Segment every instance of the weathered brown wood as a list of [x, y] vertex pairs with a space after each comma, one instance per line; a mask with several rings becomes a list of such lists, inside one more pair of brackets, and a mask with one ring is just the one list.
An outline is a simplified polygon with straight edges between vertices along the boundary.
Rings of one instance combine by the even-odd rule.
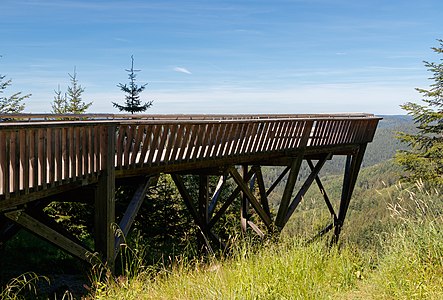
[[101, 129], [100, 149], [102, 150], [101, 163], [102, 169], [99, 175], [96, 193], [95, 208], [95, 226], [96, 230], [95, 237], [95, 247], [102, 255], [112, 270], [115, 256], [114, 253], [115, 249], [114, 228], [113, 228], [115, 221], [115, 173], [114, 168], [115, 146], [115, 126], [106, 126]]
[[271, 215], [267, 194], [268, 196], [265, 186], [261, 168], [260, 166], [255, 166], [254, 168], [258, 186], [260, 197], [260, 201], [263, 208], [267, 215], [271, 218]]
[[[207, 221], [214, 211], [218, 198], [214, 197], [205, 207], [207, 217], [200, 227], [214, 240], [214, 236], [210, 230], [241, 190], [248, 196], [244, 206], [244, 215], [247, 216], [250, 202], [261, 218], [270, 218], [267, 196], [283, 178], [283, 173], [266, 192], [259, 165], [286, 165], [303, 160], [320, 159], [328, 153], [335, 155], [351, 155], [346, 170], [339, 218], [341, 223], [344, 219], [365, 148], [361, 146], [372, 140], [379, 119], [367, 114], [315, 115], [153, 115], [131, 116], [127, 115], [64, 116], [58, 120], [53, 116], [44, 116], [45, 122], [37, 121], [37, 115], [19, 115], [13, 122], [0, 122], [0, 211], [10, 211], [36, 200], [99, 181], [97, 192], [98, 197], [97, 219], [105, 220], [98, 227], [98, 232], [104, 236], [102, 241], [96, 241], [104, 257], [111, 259], [109, 222], [113, 217], [110, 196], [115, 176], [124, 177], [147, 176], [165, 172], [197, 173], [203, 176], [212, 172], [220, 174], [236, 165], [258, 165], [248, 172], [240, 185], [225, 202], [212, 219]], [[293, 186], [287, 184], [275, 223], [284, 223], [296, 205], [296, 200], [289, 204]], [[247, 182], [252, 176], [251, 172], [256, 174], [260, 197], [259, 202], [247, 186]], [[332, 214], [331, 206], [324, 191], [325, 200]], [[293, 173], [288, 177], [291, 182], [297, 178]], [[322, 189], [319, 177], [315, 176], [318, 185]], [[107, 137], [104, 141], [104, 131]]]
[[250, 190], [242, 177], [235, 168], [229, 168], [229, 173], [233, 176], [234, 180], [240, 188], [242, 192], [244, 192], [248, 199], [251, 205], [253, 206], [257, 213], [268, 228], [270, 228], [272, 221], [260, 205], [259, 202]]
[[149, 188], [156, 185], [158, 180], [158, 176], [151, 176], [147, 180], [139, 185], [126, 209], [124, 214], [119, 224], [119, 233], [117, 233], [115, 241], [115, 250], [114, 257], [116, 257], [118, 253], [120, 244], [127, 235], [144, 200], [147, 192]]
[[282, 225], [284, 226], [287, 222], [293, 213], [303, 197], [311, 185], [312, 183], [318, 175], [324, 164], [328, 159], [329, 158], [329, 154], [325, 155], [322, 159], [318, 161], [314, 169], [305, 181], [304, 183], [288, 208]]
[[365, 150], [366, 150], [367, 144], [362, 144], [358, 150], [354, 155], [348, 155], [347, 157], [344, 175], [342, 189], [342, 193], [340, 201], [340, 205], [338, 214], [337, 223], [335, 227], [335, 233], [334, 231], [335, 241], [338, 240], [347, 212], [351, 198], [356, 182], [359, 171], [362, 163]]
[[19, 224], [28, 230], [32, 232], [54, 244], [68, 252], [73, 255], [85, 261], [90, 262], [94, 257], [93, 253], [89, 250], [75, 242], [66, 237], [65, 235], [61, 234], [52, 228], [48, 226], [43, 223], [38, 221], [23, 211], [12, 211], [4, 214], [7, 217], [13, 221]]
[[209, 218], [211, 218], [219, 199], [221, 191], [224, 186], [226, 182], [225, 177], [224, 175], [220, 176], [220, 177], [216, 187], [211, 198], [211, 200], [209, 204], [208, 211]]
[[[237, 186], [231, 194], [225, 201], [218, 211], [217, 212], [211, 219], [208, 225], [211, 228], [217, 223], [232, 203], [238, 196], [240, 194], [241, 190], [240, 186]], [[254, 174], [252, 170], [250, 170], [243, 180], [247, 181], [250, 180], [253, 175]]]
[[[337, 218], [335, 211], [333, 207], [325, 189], [318, 175], [315, 178], [315, 180], [324, 199], [330, 213], [334, 220], [338, 219]], [[314, 171], [314, 166], [311, 160], [307, 158], [307, 162], [312, 172]]]
[[290, 201], [295, 185], [301, 165], [303, 160], [303, 156], [301, 153], [299, 156], [293, 159], [291, 163], [290, 170], [282, 197], [279, 207], [275, 222], [275, 225], [281, 229], [283, 228], [285, 223], [284, 220], [287, 214], [288, 208]]

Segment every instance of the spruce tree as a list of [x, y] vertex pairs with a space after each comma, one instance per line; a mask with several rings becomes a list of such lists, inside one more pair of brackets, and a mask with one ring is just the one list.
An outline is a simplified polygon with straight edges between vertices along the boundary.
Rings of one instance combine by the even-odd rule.
[[79, 114], [85, 113], [87, 109], [91, 106], [93, 102], [85, 103], [82, 99], [82, 95], [85, 89], [78, 83], [76, 70], [74, 67], [74, 71], [73, 75], [68, 73], [71, 82], [71, 86], [68, 86], [66, 98], [67, 105], [66, 110], [68, 113]]
[[75, 67], [73, 75], [69, 74], [70, 80], [71, 85], [67, 87], [67, 92], [63, 95], [61, 91], [59, 85], [57, 90], [54, 91], [55, 93], [54, 99], [52, 103], [52, 113], [59, 114], [82, 114], [86, 112], [89, 107], [93, 104], [93, 102], [85, 103], [82, 99], [82, 95], [85, 90], [78, 82], [76, 69]]
[[150, 107], [152, 106], [153, 102], [152, 100], [142, 104], [140, 98], [140, 93], [144, 90], [147, 85], [147, 83], [139, 86], [135, 83], [136, 79], [136, 72], [139, 72], [141, 70], [134, 70], [134, 59], [131, 55], [131, 68], [125, 70], [129, 73], [128, 75], [129, 81], [129, 85], [120, 83], [117, 86], [126, 94], [125, 99], [125, 104], [123, 105], [113, 102], [113, 106], [119, 109], [119, 111], [124, 111], [129, 112], [132, 114], [146, 111]]
[[66, 113], [68, 104], [67, 105], [66, 93], [63, 95], [59, 85], [57, 90], [54, 90], [55, 94], [54, 99], [52, 103], [52, 113], [57, 114], [64, 114]]
[[9, 96], [3, 96], [4, 92], [12, 83], [12, 79], [5, 80], [6, 75], [0, 75], [0, 113], [4, 114], [5, 113], [21, 113], [24, 109], [26, 105], [22, 102], [31, 96], [31, 94], [22, 95], [22, 92], [17, 92]]
[[[443, 184], [443, 58], [438, 62], [432, 62], [424, 61], [424, 64], [428, 71], [432, 73], [430, 80], [433, 80], [428, 89], [415, 88], [422, 96], [422, 104], [408, 102], [401, 106], [405, 110], [412, 116], [417, 127], [417, 132], [413, 134], [399, 133], [399, 139], [407, 143], [411, 146], [411, 150], [400, 151], [396, 155], [396, 161], [406, 169], [407, 173], [407, 178], [411, 181], [415, 181], [421, 179], [428, 183], [440, 185]], [[438, 40], [440, 46], [430, 48], [439, 55], [443, 54], [443, 40]]]

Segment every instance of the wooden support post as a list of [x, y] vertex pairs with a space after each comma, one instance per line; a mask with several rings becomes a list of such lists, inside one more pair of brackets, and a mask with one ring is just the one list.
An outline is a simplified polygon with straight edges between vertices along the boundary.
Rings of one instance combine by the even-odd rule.
[[220, 176], [220, 177], [214, 192], [211, 198], [211, 199], [208, 210], [209, 215], [209, 219], [211, 217], [214, 211], [220, 196], [221, 191], [226, 182], [225, 177], [225, 175]]
[[258, 186], [260, 195], [260, 201], [263, 208], [270, 218], [271, 218], [270, 208], [269, 207], [269, 203], [263, 177], [262, 171], [260, 166], [256, 166], [254, 167]]
[[346, 164], [344, 174], [342, 192], [339, 211], [337, 221], [335, 225], [333, 242], [337, 242], [346, 216], [350, 201], [356, 182], [366, 148], [367, 144], [362, 144], [358, 149], [355, 154], [347, 156]]
[[211, 248], [208, 238], [212, 239], [215, 243], [220, 243], [219, 238], [213, 234], [210, 230], [210, 226], [204, 223], [194, 205], [191, 198], [182, 180], [179, 175], [172, 173], [171, 176], [184, 201], [185, 204], [190, 212], [192, 217], [193, 217], [194, 221], [201, 231], [203, 233], [207, 232], [208, 236], [204, 236], [205, 243], [209, 250]]
[[120, 244], [127, 235], [143, 202], [144, 199], [149, 188], [156, 185], [159, 177], [157, 176], [153, 176], [148, 178], [145, 182], [139, 185], [132, 198], [119, 224], [120, 234], [117, 235], [115, 239], [115, 256], [117, 256], [119, 249]]
[[[209, 223], [209, 227], [212, 228], [214, 225], [222, 216], [235, 199], [240, 193], [241, 189], [238, 185], [237, 187], [226, 200], [223, 204], [222, 206], [217, 212], [211, 219]], [[250, 170], [247, 175], [246, 179], [244, 180], [249, 180], [252, 176], [254, 171]]]
[[[198, 234], [199, 249], [203, 250], [206, 243], [205, 241], [205, 237], [209, 237], [209, 229], [208, 225], [209, 219], [209, 176], [207, 175], [199, 175], [199, 184], [198, 207], [198, 212], [203, 226], [201, 229], [201, 234]], [[205, 249], [208, 250], [210, 249]]]
[[115, 155], [115, 134], [116, 130], [115, 126], [103, 126], [100, 133], [101, 137], [100, 141], [101, 163], [101, 170], [98, 177], [98, 181], [95, 198], [95, 247], [102, 257], [107, 263], [108, 267], [113, 271], [115, 257], [114, 253], [115, 249], [115, 238], [113, 226], [115, 226], [115, 171], [114, 167]]
[[69, 253], [85, 261], [90, 262], [94, 257], [93, 253], [76, 242], [43, 223], [35, 219], [23, 211], [12, 211], [4, 214], [7, 217], [31, 232], [35, 233], [38, 236], [43, 238], [57, 246], [63, 249]]
[[[241, 199], [240, 218], [241, 222], [241, 226], [242, 232], [244, 232], [245, 233], [247, 229], [247, 225], [249, 217], [248, 212], [248, 199], [246, 194], [245, 191], [243, 191]], [[242, 165], [243, 177], [243, 181], [246, 177], [248, 172], [248, 166], [246, 165]]]
[[266, 195], [269, 196], [270, 194], [281, 181], [288, 172], [290, 171], [291, 167], [292, 166], [287, 166], [284, 170], [274, 182], [271, 186], [266, 192]]
[[242, 177], [237, 171], [234, 167], [233, 167], [229, 169], [230, 174], [233, 176], [234, 180], [241, 189], [241, 191], [245, 193], [250, 203], [257, 213], [262, 220], [269, 229], [271, 228], [271, 224], [272, 222], [270, 218], [266, 213], [262, 207], [261, 207], [259, 202], [250, 190], [247, 184]]
[[328, 159], [329, 155], [326, 155], [326, 156], [319, 160], [316, 165], [314, 169], [305, 181], [304, 183], [297, 194], [294, 198], [292, 202], [289, 206], [287, 212], [287, 214], [284, 219], [283, 225], [282, 227], [285, 225], [293, 213], [303, 197], [317, 176], [327, 159]]
[[[334, 224], [337, 218], [335, 211], [328, 196], [324, 187], [318, 175], [317, 177], [316, 175], [315, 180], [324, 199], [330, 213], [333, 218], [334, 222]], [[312, 172], [314, 169], [314, 165], [313, 165], [311, 160], [307, 160], [307, 162]]]
[[301, 165], [303, 158], [303, 152], [300, 155], [292, 160], [288, 177], [285, 188], [279, 208], [275, 222], [275, 224], [279, 230], [283, 229], [285, 219], [290, 201], [298, 175]]

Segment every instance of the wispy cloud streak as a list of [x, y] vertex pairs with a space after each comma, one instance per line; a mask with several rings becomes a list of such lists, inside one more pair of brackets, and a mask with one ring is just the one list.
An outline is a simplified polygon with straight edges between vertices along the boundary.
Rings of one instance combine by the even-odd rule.
[[174, 67], [174, 69], [173, 70], [177, 72], [188, 74], [192, 74], [188, 69], [181, 67]]

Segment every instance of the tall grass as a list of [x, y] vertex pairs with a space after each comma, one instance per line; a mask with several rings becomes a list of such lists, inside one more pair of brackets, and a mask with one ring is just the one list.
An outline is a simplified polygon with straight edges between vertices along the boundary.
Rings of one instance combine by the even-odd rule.
[[442, 212], [443, 204], [442, 197], [437, 189], [425, 189], [423, 182], [418, 182], [415, 186], [409, 189], [399, 188], [404, 192], [392, 203], [388, 207], [391, 213], [391, 217], [398, 223], [383, 241], [383, 252], [378, 266], [362, 291], [370, 294], [371, 298], [380, 299], [443, 299], [443, 216]]
[[[106, 288], [97, 291], [91, 296], [97, 299], [329, 299], [333, 298], [346, 299], [443, 299], [443, 229], [442, 198], [438, 190], [426, 190], [421, 182], [408, 189], [398, 185], [396, 195], [400, 195], [391, 201], [388, 207], [394, 225], [382, 234], [383, 238], [374, 242], [382, 245], [369, 250], [359, 249], [350, 246], [329, 248], [321, 241], [306, 245], [294, 239], [284, 238], [277, 243], [270, 242], [258, 247], [246, 242], [238, 243], [233, 255], [228, 258], [211, 258], [209, 262], [204, 263], [198, 259], [190, 260], [184, 257], [176, 259], [169, 268], [165, 264], [155, 274], [144, 269], [134, 273], [130, 276], [108, 281]], [[376, 253], [373, 249], [382, 249]]]
[[358, 280], [362, 278], [363, 264], [362, 259], [356, 254], [345, 249], [340, 251], [336, 248], [330, 249], [321, 242], [308, 245], [303, 245], [294, 240], [284, 240], [277, 244], [272, 243], [259, 247], [251, 247], [249, 243], [244, 242], [235, 250], [235, 254], [229, 259], [212, 259], [210, 263], [203, 263], [197, 260], [190, 261], [178, 259], [171, 268], [165, 268], [154, 277], [150, 274], [143, 272], [131, 278], [126, 278], [123, 282], [116, 280], [105, 289], [94, 295], [96, 299], [270, 299], [326, 299], [355, 287]]

